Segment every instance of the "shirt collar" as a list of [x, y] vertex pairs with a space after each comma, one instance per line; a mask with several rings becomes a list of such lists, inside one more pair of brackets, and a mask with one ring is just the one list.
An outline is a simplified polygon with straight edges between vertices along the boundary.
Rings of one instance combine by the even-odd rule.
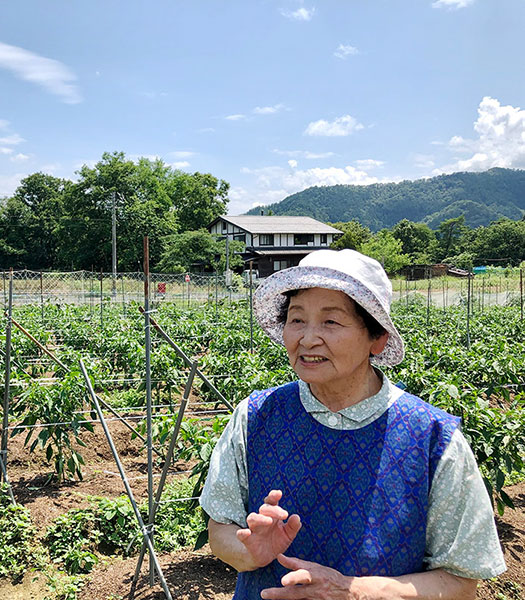
[[363, 400], [357, 404], [343, 409], [335, 413], [332, 412], [313, 395], [308, 384], [300, 379], [299, 384], [300, 396], [304, 409], [313, 416], [317, 416], [333, 414], [339, 414], [346, 420], [356, 423], [360, 423], [364, 421], [368, 421], [374, 416], [378, 417], [404, 392], [392, 384], [389, 380], [380, 370], [376, 368], [376, 372], [382, 380], [382, 385], [378, 393], [368, 398]]

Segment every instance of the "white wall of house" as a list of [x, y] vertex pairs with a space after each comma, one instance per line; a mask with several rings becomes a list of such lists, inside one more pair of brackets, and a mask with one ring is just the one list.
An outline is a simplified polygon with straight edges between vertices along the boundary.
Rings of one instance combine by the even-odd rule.
[[210, 233], [214, 235], [221, 236], [228, 235], [232, 239], [239, 239], [244, 242], [245, 242], [247, 246], [252, 246], [252, 235], [244, 230], [232, 224], [225, 221], [219, 221], [212, 226]]
[[270, 248], [273, 247], [329, 247], [333, 240], [333, 233], [321, 234], [313, 234], [313, 240], [297, 246], [294, 243], [294, 233], [288, 233], [260, 234], [256, 233], [252, 234], [226, 221], [220, 220], [211, 227], [211, 233], [220, 236], [228, 235], [232, 239], [240, 239], [245, 236], [243, 240], [247, 246], [252, 247]]

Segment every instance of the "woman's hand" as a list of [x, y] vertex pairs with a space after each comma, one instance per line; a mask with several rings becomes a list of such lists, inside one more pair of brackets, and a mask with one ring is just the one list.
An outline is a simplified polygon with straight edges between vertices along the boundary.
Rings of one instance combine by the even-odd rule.
[[269, 588], [261, 592], [262, 599], [281, 600], [293, 599], [300, 600], [351, 600], [355, 598], [364, 598], [364, 596], [354, 596], [350, 590], [351, 581], [355, 579], [343, 575], [336, 570], [319, 564], [285, 556], [281, 554], [277, 557], [280, 564], [292, 571], [281, 578], [281, 582], [284, 587], [280, 588]]
[[282, 588], [267, 588], [261, 592], [261, 598], [269, 600], [428, 600], [475, 600], [477, 584], [476, 580], [456, 576], [441, 569], [395, 577], [353, 577], [345, 576], [336, 570], [316, 563], [285, 556], [281, 554], [277, 558], [281, 565], [291, 571], [281, 578]]
[[286, 551], [295, 538], [301, 527], [300, 517], [296, 515], [289, 516], [287, 511], [278, 505], [283, 493], [279, 490], [272, 490], [265, 499], [265, 503], [259, 509], [258, 513], [250, 513], [247, 518], [248, 529], [240, 529], [236, 532], [237, 538], [246, 548], [256, 567], [263, 567], [269, 564], [279, 555]]

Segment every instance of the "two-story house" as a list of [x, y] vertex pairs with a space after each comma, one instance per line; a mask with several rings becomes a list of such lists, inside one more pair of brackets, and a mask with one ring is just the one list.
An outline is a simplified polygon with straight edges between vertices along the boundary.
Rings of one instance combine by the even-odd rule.
[[246, 251], [243, 256], [246, 262], [253, 261], [253, 266], [258, 272], [259, 277], [266, 277], [275, 272], [298, 264], [300, 260], [312, 251], [324, 248], [328, 248], [333, 241], [343, 233], [339, 230], [310, 217], [298, 216], [258, 216], [242, 215], [240, 216], [224, 216], [216, 218], [208, 227], [209, 233], [222, 237], [228, 237], [232, 240], [240, 240], [246, 244]]

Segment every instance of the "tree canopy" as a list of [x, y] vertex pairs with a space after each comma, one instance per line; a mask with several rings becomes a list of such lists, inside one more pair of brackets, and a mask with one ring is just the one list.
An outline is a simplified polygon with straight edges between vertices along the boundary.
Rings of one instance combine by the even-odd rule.
[[24, 179], [11, 198], [7, 198], [0, 207], [0, 260], [3, 268], [56, 269], [96, 269], [111, 270], [112, 254], [112, 211], [116, 214], [118, 271], [133, 271], [142, 269], [143, 237], [148, 234], [150, 241], [150, 260], [153, 267], [160, 261], [168, 240], [175, 234], [204, 227], [227, 210], [229, 184], [208, 173], [195, 172], [191, 174], [175, 170], [161, 160], [140, 159], [136, 162], [128, 159], [123, 152], [104, 153], [94, 166], [85, 165], [79, 170], [76, 182], [36, 173]]

